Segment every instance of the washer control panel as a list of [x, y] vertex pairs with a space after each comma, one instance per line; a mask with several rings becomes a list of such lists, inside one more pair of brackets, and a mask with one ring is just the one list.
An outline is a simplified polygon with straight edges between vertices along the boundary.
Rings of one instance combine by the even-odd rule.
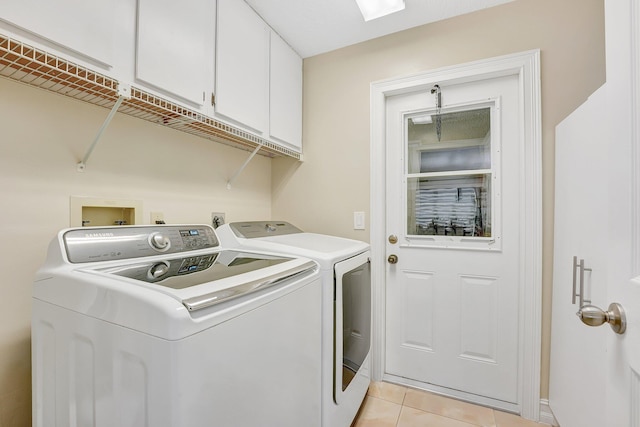
[[68, 230], [62, 234], [62, 240], [69, 262], [76, 263], [98, 262], [184, 252], [218, 247], [219, 243], [213, 228], [207, 225], [156, 225], [153, 226], [87, 227]]

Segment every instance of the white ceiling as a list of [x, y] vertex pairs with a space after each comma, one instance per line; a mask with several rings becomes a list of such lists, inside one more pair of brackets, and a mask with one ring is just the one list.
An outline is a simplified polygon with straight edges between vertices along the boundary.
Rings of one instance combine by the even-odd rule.
[[514, 0], [405, 0], [405, 10], [367, 22], [363, 20], [355, 0], [245, 0], [249, 5], [304, 58], [312, 56], [410, 28], [506, 3]]

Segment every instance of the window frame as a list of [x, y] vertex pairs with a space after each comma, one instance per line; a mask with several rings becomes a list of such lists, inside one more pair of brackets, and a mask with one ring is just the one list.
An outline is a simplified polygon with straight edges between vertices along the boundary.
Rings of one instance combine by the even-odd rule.
[[[441, 108], [439, 114], [444, 114], [490, 108], [490, 168], [486, 169], [463, 170], [419, 173], [409, 173], [409, 162], [420, 162], [421, 155], [419, 147], [408, 140], [409, 119], [426, 114], [436, 114], [436, 108], [431, 108], [412, 111], [403, 113], [403, 151], [402, 184], [403, 188], [402, 203], [402, 217], [404, 221], [403, 233], [407, 244], [402, 246], [491, 251], [502, 251], [501, 194], [501, 149], [502, 143], [500, 113], [500, 97], [464, 103]], [[470, 177], [480, 175], [488, 176], [490, 180], [491, 204], [490, 208], [491, 226], [491, 237], [440, 235], [421, 235], [408, 233], [410, 217], [416, 225], [415, 192], [412, 200], [413, 212], [409, 211], [409, 184], [411, 180], [423, 178], [452, 177]], [[414, 165], [413, 170], [420, 170], [419, 165]]]

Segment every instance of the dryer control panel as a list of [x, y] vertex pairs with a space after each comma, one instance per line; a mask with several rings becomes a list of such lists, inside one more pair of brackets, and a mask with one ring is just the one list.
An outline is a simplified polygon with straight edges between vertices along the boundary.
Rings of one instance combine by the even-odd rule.
[[151, 226], [90, 227], [66, 230], [62, 235], [62, 243], [65, 249], [68, 261], [72, 263], [79, 263], [98, 262], [184, 252], [217, 247], [219, 243], [214, 231], [209, 225], [155, 225]]
[[302, 233], [300, 229], [287, 222], [281, 221], [251, 221], [247, 222], [238, 222], [230, 223], [229, 226], [237, 237], [246, 238], [258, 238], [270, 236], [287, 235], [289, 234]]

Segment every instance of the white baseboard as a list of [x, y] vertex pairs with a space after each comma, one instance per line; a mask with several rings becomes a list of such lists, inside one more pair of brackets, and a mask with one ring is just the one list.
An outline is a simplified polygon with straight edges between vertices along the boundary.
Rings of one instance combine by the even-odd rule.
[[539, 422], [545, 424], [553, 426], [558, 426], [557, 422], [550, 408], [548, 399], [540, 399], [540, 411], [539, 418], [540, 418]]

